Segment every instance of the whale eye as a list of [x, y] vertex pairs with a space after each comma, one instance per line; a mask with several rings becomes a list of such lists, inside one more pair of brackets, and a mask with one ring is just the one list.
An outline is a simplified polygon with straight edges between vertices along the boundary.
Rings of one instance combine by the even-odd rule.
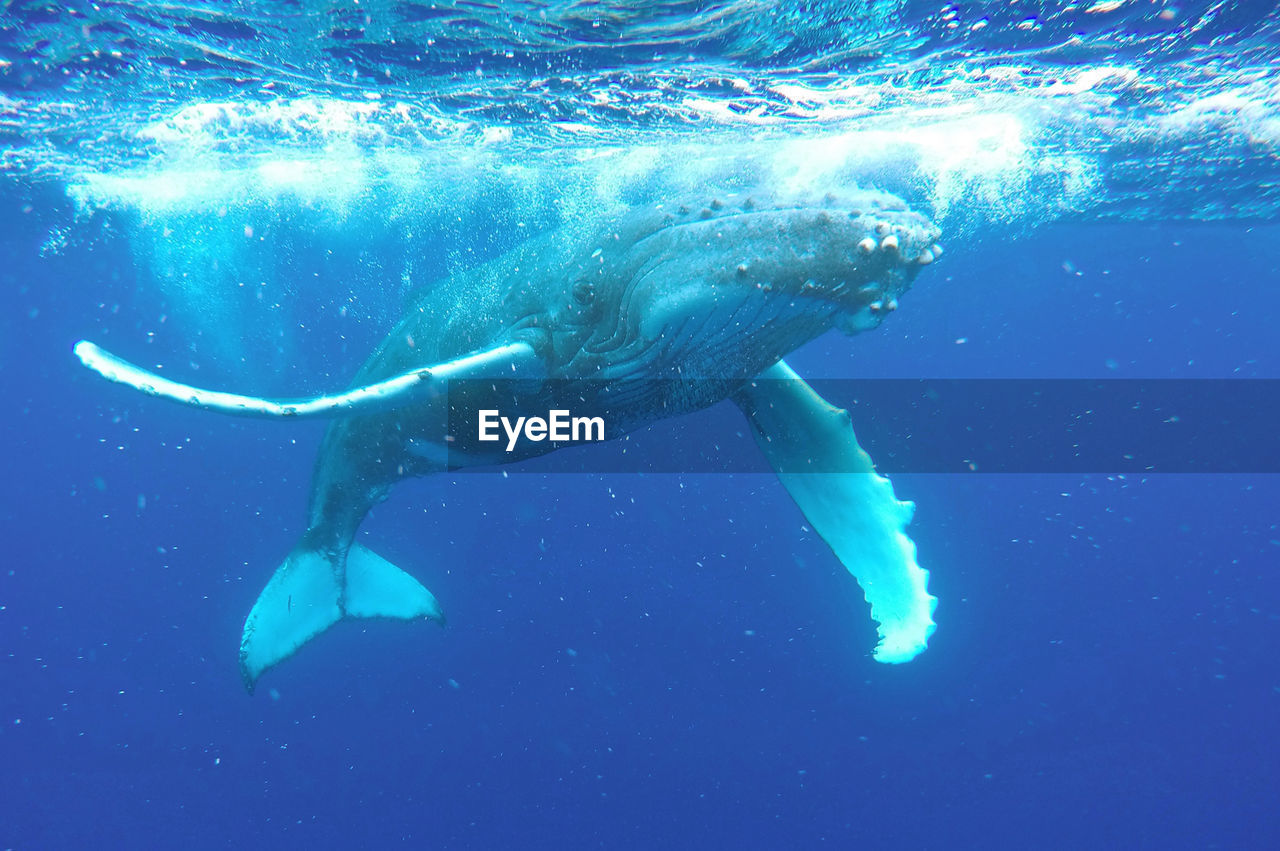
[[595, 296], [594, 285], [588, 281], [579, 281], [572, 286], [572, 295], [574, 302], [580, 306], [585, 307], [591, 304]]

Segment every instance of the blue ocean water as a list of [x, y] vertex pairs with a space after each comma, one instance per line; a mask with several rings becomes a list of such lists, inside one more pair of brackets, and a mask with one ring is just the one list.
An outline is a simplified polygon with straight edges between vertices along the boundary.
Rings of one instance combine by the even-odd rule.
[[[910, 531], [939, 603], [930, 649], [906, 665], [878, 665], [862, 593], [771, 475], [458, 473], [403, 482], [363, 525], [360, 539], [423, 580], [444, 605], [449, 625], [345, 622], [314, 641], [245, 696], [236, 665], [244, 615], [299, 533], [322, 424], [232, 420], [148, 399], [95, 377], [70, 352], [86, 336], [172, 377], [256, 394], [308, 394], [345, 386], [417, 287], [506, 251], [533, 233], [578, 224], [633, 204], [736, 186], [880, 186], [938, 221], [947, 250], [875, 332], [820, 337], [787, 359], [803, 375], [821, 378], [1280, 378], [1274, 323], [1280, 304], [1280, 30], [1271, 3], [923, 4], [297, 3], [9, 5], [0, 24], [0, 267], [8, 308], [0, 313], [5, 555], [0, 561], [0, 847], [575, 847], [1266, 848], [1279, 840], [1280, 483], [1271, 475], [894, 474], [895, 491], [918, 506]], [[694, 419], [676, 439], [711, 441]]]

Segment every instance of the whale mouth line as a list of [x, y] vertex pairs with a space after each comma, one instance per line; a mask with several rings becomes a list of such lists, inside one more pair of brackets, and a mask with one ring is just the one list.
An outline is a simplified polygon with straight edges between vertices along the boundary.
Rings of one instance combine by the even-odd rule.
[[748, 209], [723, 207], [717, 210], [708, 207], [696, 214], [687, 208], [682, 207], [683, 212], [676, 213], [660, 208], [672, 220], [666, 223], [669, 228], [684, 228], [692, 226], [713, 226], [717, 223], [742, 220], [768, 216], [787, 216], [793, 214], [809, 214], [818, 215], [825, 213], [834, 218], [845, 216], [853, 223], [866, 216], [874, 217], [876, 212], [889, 212], [877, 209], [861, 210], [853, 207], [849, 208], [802, 204], [793, 206], [760, 206]]
[[[644, 314], [653, 289], [667, 275], [673, 276], [672, 287], [705, 285], [737, 301], [742, 312], [727, 319], [743, 331], [768, 331], [788, 311], [801, 311], [808, 316], [826, 316], [851, 327], [871, 328], [897, 307], [897, 298], [907, 289], [919, 268], [933, 262], [937, 228], [917, 213], [871, 194], [863, 197], [769, 203], [742, 196], [698, 208], [692, 205], [654, 209], [658, 217], [629, 247], [646, 258], [626, 281], [613, 323], [581, 344], [581, 353], [596, 357], [626, 352], [622, 360], [637, 359], [641, 351], [659, 345], [640, 330], [636, 318]], [[797, 265], [809, 266], [810, 277], [792, 274]], [[683, 272], [672, 273], [671, 259], [679, 258]], [[726, 318], [725, 308], [717, 308], [717, 321]], [[702, 256], [701, 271], [692, 258]], [[720, 342], [720, 330], [708, 337]]]

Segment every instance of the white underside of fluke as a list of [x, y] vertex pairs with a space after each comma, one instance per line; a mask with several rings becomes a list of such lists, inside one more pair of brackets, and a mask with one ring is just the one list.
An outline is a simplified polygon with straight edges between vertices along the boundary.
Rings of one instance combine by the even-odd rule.
[[878, 624], [880, 640], [873, 654], [877, 661], [903, 664], [923, 651], [936, 626], [932, 618], [937, 600], [927, 592], [928, 572], [917, 565], [915, 545], [904, 532], [914, 513], [914, 504], [897, 500], [889, 480], [876, 472], [869, 456], [857, 443], [848, 412], [828, 404], [781, 360], [734, 397], [750, 421], [757, 441], [780, 480], [809, 522], [858, 582]]
[[452, 379], [473, 378], [524, 377], [541, 363], [532, 347], [522, 342], [507, 343], [440, 364], [411, 371], [391, 378], [338, 393], [291, 400], [276, 400], [198, 388], [165, 378], [126, 361], [83, 339], [75, 345], [74, 352], [85, 365], [109, 380], [132, 387], [148, 395], [171, 400], [190, 406], [232, 415], [263, 418], [307, 418], [361, 415], [401, 405], [423, 393], [444, 392], [444, 383]]
[[241, 672], [250, 693], [263, 672], [295, 654], [304, 644], [344, 618], [430, 619], [443, 622], [444, 616], [434, 596], [414, 578], [360, 544], [352, 544], [343, 566], [326, 553], [300, 549], [292, 552], [274, 574], [251, 609], [245, 623], [240, 652]]

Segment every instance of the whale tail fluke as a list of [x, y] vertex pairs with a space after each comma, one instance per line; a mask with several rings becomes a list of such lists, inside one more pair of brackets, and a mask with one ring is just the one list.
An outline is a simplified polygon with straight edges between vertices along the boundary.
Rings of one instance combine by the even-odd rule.
[[433, 595], [414, 578], [366, 548], [354, 543], [345, 557], [308, 549], [295, 549], [278, 568], [258, 598], [246, 619], [240, 653], [241, 670], [246, 689], [252, 694], [262, 673], [296, 653], [305, 643], [345, 617], [362, 618], [382, 617], [402, 620], [431, 619], [443, 622], [445, 617]]

